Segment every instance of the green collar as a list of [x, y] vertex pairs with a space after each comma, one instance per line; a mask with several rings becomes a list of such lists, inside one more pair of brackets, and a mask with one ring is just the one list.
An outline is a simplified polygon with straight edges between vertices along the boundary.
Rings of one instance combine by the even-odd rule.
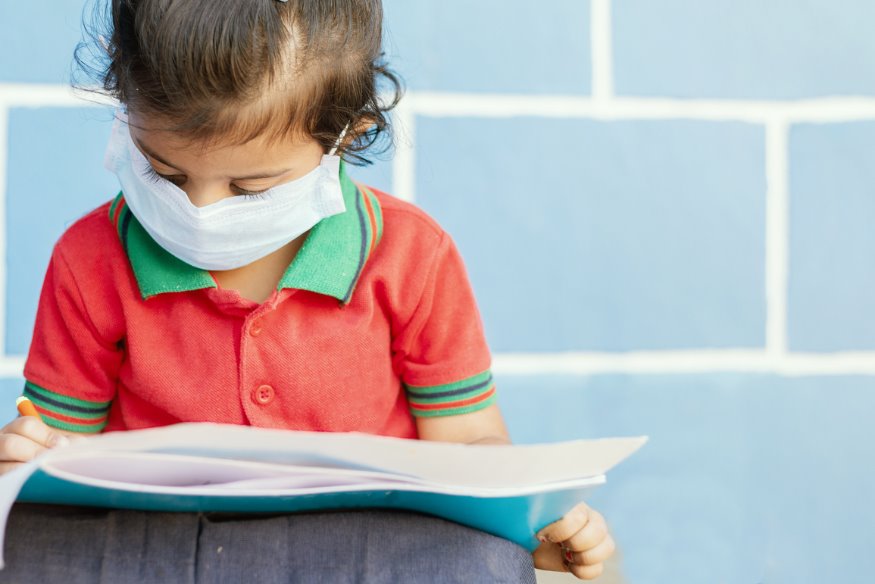
[[[347, 176], [345, 164], [341, 163], [340, 178], [346, 210], [342, 213], [323, 219], [311, 229], [302, 246], [279, 282], [278, 289], [289, 288], [302, 289], [334, 297], [343, 303], [348, 303], [365, 264], [381, 237], [383, 228], [381, 208], [376, 197], [368, 188], [356, 184]], [[188, 291], [206, 288], [216, 288], [217, 284], [209, 272], [192, 266], [175, 257], [157, 244], [130, 211], [124, 199], [123, 193], [119, 193], [110, 206], [109, 216], [117, 230], [124, 249], [129, 259], [143, 299], [162, 293]]]

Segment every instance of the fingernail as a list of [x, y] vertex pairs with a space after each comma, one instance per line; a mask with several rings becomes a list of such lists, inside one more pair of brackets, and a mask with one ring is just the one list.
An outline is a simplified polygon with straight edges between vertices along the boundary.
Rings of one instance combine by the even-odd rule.
[[538, 540], [542, 543], [546, 543], [548, 541], [546, 537], [545, 536], [541, 534], [537, 534], [536, 536]]
[[55, 435], [50, 439], [49, 446], [52, 448], [61, 447], [69, 445], [70, 441], [66, 436], [62, 435]]
[[573, 552], [569, 549], [565, 549], [564, 556], [566, 561], [570, 563], [573, 562]]
[[571, 570], [571, 563], [564, 558], [562, 560], [563, 565], [566, 569], [566, 570], [570, 572]]

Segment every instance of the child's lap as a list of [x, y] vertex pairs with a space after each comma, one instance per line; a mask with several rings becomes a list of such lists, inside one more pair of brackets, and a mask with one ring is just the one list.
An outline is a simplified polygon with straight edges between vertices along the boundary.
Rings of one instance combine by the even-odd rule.
[[126, 583], [217, 583], [298, 582], [367, 583], [422, 582], [535, 583], [531, 553], [511, 542], [441, 519], [415, 513], [385, 510], [363, 510], [246, 517], [223, 514], [148, 512], [24, 504], [12, 508], [7, 527], [5, 549], [6, 568], [0, 572], [0, 583], [46, 581], [121, 584]]

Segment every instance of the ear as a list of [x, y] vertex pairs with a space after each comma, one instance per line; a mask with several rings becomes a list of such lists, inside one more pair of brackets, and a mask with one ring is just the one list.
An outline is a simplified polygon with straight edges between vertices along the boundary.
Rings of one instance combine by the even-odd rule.
[[361, 116], [351, 123], [350, 129], [341, 144], [341, 150], [343, 150], [349, 146], [357, 137], [362, 135], [368, 131], [375, 123], [374, 117], [366, 114]]
[[354, 126], [356, 136], [364, 133], [374, 125], [375, 121], [373, 117], [369, 115], [363, 115], [355, 122]]

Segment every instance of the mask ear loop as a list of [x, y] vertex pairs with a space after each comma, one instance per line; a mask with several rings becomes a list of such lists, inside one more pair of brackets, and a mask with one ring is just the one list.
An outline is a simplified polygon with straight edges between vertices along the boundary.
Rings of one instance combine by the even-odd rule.
[[340, 134], [337, 140], [332, 148], [329, 153], [329, 156], [334, 156], [336, 153], [343, 140], [346, 136], [350, 126], [349, 122], [344, 128]]

